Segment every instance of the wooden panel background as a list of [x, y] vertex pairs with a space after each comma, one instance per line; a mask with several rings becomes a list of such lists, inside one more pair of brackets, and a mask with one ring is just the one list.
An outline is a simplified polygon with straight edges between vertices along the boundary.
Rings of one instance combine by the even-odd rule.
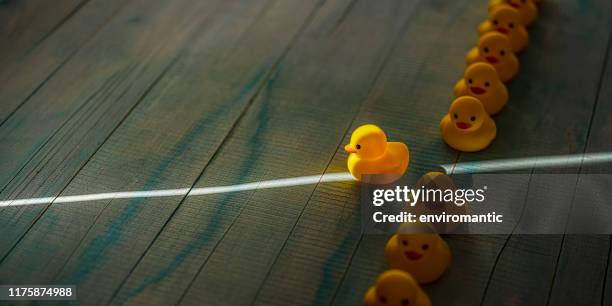
[[[486, 16], [486, 0], [308, 0], [223, 1], [99, 0], [9, 0], [0, 2], [0, 200], [117, 191], [230, 185], [263, 180], [346, 171], [343, 147], [355, 127], [371, 121], [382, 126], [392, 139], [408, 143], [412, 152], [411, 172], [423, 173], [436, 168], [439, 164], [510, 157], [606, 151], [612, 149], [612, 64], [609, 59], [612, 30], [612, 2], [593, 0], [544, 1], [539, 20], [530, 30], [530, 48], [520, 56], [521, 73], [509, 86], [512, 101], [496, 119], [499, 136], [490, 148], [478, 154], [462, 154], [450, 149], [440, 140], [438, 124], [452, 98], [452, 88], [464, 69], [464, 54], [476, 43], [476, 27]], [[0, 208], [0, 284], [78, 284], [79, 303], [89, 305], [359, 305], [366, 289], [387, 266], [382, 252], [388, 236], [360, 236], [359, 193], [356, 182], [342, 182], [194, 197], [149, 198]], [[453, 253], [453, 266], [441, 280], [425, 288], [436, 305], [612, 305], [611, 236], [576, 235], [446, 235]], [[523, 203], [511, 203], [521, 210], [537, 204], [537, 194], [527, 191]], [[571, 168], [573, 173], [609, 172], [612, 168]], [[572, 203], [549, 208], [570, 211]]]

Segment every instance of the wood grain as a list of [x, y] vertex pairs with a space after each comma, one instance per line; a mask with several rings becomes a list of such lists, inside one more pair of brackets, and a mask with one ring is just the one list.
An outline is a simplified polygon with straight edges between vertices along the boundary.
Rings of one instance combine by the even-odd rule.
[[[217, 9], [208, 8], [212, 19], [198, 28], [187, 49], [171, 67], [163, 72], [147, 95], [87, 162], [62, 194], [124, 189], [151, 189], [191, 186], [224, 138], [244, 111], [262, 83], [316, 5], [316, 2], [253, 2], [233, 1], [206, 3], [189, 8], [189, 2], [172, 2], [175, 7], [169, 12], [162, 10], [160, 14], [183, 19], [182, 14], [175, 14], [174, 10], [190, 9], [194, 15], [208, 5], [221, 4]], [[70, 206], [52, 205], [1, 266], [1, 275], [19, 274], [19, 278], [44, 282], [80, 283], [80, 299], [87, 304], [107, 303], [172, 212], [182, 199], [143, 199], [119, 201], [103, 201]], [[51, 262], [41, 262], [40, 253], [29, 253], [32, 247], [45, 248]], [[287, 14], [291, 8], [300, 8], [301, 14]], [[207, 16], [186, 18], [191, 24]], [[160, 53], [161, 58], [170, 60], [176, 55]], [[171, 41], [166, 43], [175, 48], [181, 45], [180, 41]], [[178, 39], [187, 34], [167, 33]], [[168, 24], [169, 20], [160, 20], [160, 24]], [[52, 241], [46, 241], [51, 236], [56, 238]], [[137, 237], [138, 244], [131, 241]]]
[[[604, 62], [611, 25], [609, 15], [611, 4], [595, 1], [558, 1], [544, 5], [538, 24], [530, 29], [530, 47], [521, 57], [521, 71], [519, 77], [510, 84], [511, 102], [501, 115], [496, 118], [499, 133], [497, 139], [490, 148], [479, 154], [462, 156], [460, 160], [477, 160], [503, 157], [536, 156], [584, 152], [591, 118], [596, 101], [602, 63]], [[561, 235], [513, 235], [504, 238], [493, 252], [479, 255], [488, 258], [495, 258], [482, 300], [483, 305], [495, 305], [510, 303], [543, 305], [548, 301], [562, 239]], [[541, 208], [538, 199], [541, 195], [537, 190], [537, 177], [529, 184], [535, 188], [530, 189], [523, 204], [526, 209]], [[559, 202], [556, 207], [549, 207], [565, 214], [569, 213], [569, 202]], [[582, 56], [579, 63], [561, 65], [553, 63], [575, 63], [578, 54], [582, 54], [585, 49], [589, 50], [587, 57]], [[464, 286], [455, 287], [459, 292], [468, 288], [474, 290], [475, 286], [468, 282], [463, 282]], [[594, 14], [603, 18], [593, 18]], [[573, 290], [587, 289], [578, 287]]]
[[[477, 38], [473, 26], [486, 15], [480, 3], [472, 1], [449, 3], [426, 3], [421, 9], [417, 21], [422, 24], [407, 31], [397, 48], [375, 91], [368, 106], [356, 121], [356, 125], [369, 121], [380, 122], [387, 129], [397, 130], [396, 135], [410, 146], [412, 152], [411, 171], [419, 173], [435, 170], [442, 163], [453, 163], [456, 159], [457, 153], [447, 148], [439, 136], [439, 121], [447, 111], [452, 98], [452, 88], [461, 75], [464, 68], [464, 55]], [[388, 236], [366, 236], [351, 246], [330, 247], [339, 253], [340, 247], [347, 248], [349, 254], [344, 263], [346, 271], [342, 278], [342, 283], [336, 290], [333, 305], [353, 305], [361, 303], [363, 295], [379, 273], [387, 269], [384, 249]], [[351, 221], [355, 224], [349, 232], [340, 234], [346, 241], [351, 236], [359, 235], [359, 218], [356, 214]], [[331, 260], [338, 253], [333, 253], [327, 256]], [[342, 163], [343, 159], [339, 156], [337, 162]], [[356, 206], [354, 214], [360, 213]], [[404, 114], [393, 116], [392, 113]]]
[[[278, 70], [262, 91], [196, 185], [227, 184], [320, 173], [324, 170], [346, 128], [337, 129], [348, 120], [364, 98], [385, 53], [404, 19], [391, 20], [381, 13], [367, 25], [363, 18], [376, 6], [372, 3], [354, 3], [347, 1], [332, 1], [326, 3], [280, 65]], [[306, 201], [314, 186], [304, 186], [283, 190], [262, 190], [237, 194], [192, 198], [185, 201], [130, 278], [121, 294], [132, 301], [162, 294], [161, 290], [188, 290], [182, 304], [247, 304], [253, 300], [270, 264], [274, 259], [301, 207]], [[357, 38], [370, 34], [377, 43], [368, 48], [365, 41]], [[398, 6], [402, 11], [399, 16], [404, 16], [410, 11], [409, 7]], [[304, 131], [298, 137], [295, 131]]]
[[35, 0], [24, 0], [20, 1], [4, 1], [0, 2], [0, 64], [5, 64], [24, 55], [39, 43], [56, 30], [62, 27], [64, 23], [84, 5], [86, 4], [88, 0], [59, 0], [55, 1]]
[[[10, 144], [0, 150], [0, 181], [5, 188], [2, 193], [4, 198], [47, 196], [58, 195], [120, 123], [134, 108], [168, 68], [181, 51], [188, 38], [213, 10], [217, 2], [213, 0], [191, 7], [192, 13], [200, 17], [185, 20], [184, 11], [190, 7], [190, 1], [156, 2], [146, 1], [134, 2], [88, 43], [24, 105], [0, 127], [0, 142]], [[2, 208], [1, 225], [3, 233], [0, 245], [0, 254], [4, 257], [44, 210], [46, 206]], [[158, 40], [159, 35], [168, 36], [167, 40]]]
[[[94, 37], [97, 32], [122, 8], [131, 1], [113, 0], [109, 1], [95, 0], [82, 1], [78, 9], [69, 15], [57, 28], [43, 37], [26, 52], [17, 57], [12, 58], [6, 55], [0, 59], [0, 98], [0, 126], [23, 105], [57, 73], [88, 40]], [[47, 16], [48, 8], [36, 6], [31, 14], [37, 13]], [[27, 16], [28, 28], [38, 21], [40, 16]], [[18, 3], [25, 3], [37, 1], [14, 1]], [[22, 16], [18, 13], [14, 13], [10, 16]], [[52, 3], [48, 1], [39, 1], [37, 2]], [[62, 8], [59, 4], [55, 9]], [[13, 46], [13, 44], [7, 42], [7, 45]], [[67, 2], [65, 1], [52, 1], [55, 2]]]
[[[612, 132], [612, 66], [610, 43], [612, 32], [612, 2], [570, 0], [544, 1], [539, 21], [530, 29], [531, 45], [521, 56], [521, 74], [509, 85], [510, 103], [496, 119], [499, 135], [490, 148], [477, 154], [458, 154], [439, 139], [439, 122], [452, 99], [452, 88], [464, 70], [464, 55], [476, 40], [476, 27], [486, 14], [486, 1], [315, 0], [209, 1], [113, 0], [4, 1], [0, 4], [0, 200], [115, 191], [231, 185], [256, 181], [346, 171], [346, 153], [341, 149], [357, 126], [373, 122], [384, 128], [390, 139], [408, 143], [412, 152], [411, 172], [422, 174], [444, 163], [524, 156], [609, 151]], [[149, 198], [0, 208], [0, 279], [2, 283], [78, 283], [79, 303], [90, 305], [359, 305], [366, 290], [387, 266], [383, 253], [388, 236], [360, 235], [359, 184], [339, 182], [192, 197]], [[611, 235], [514, 235], [446, 235], [454, 257], [451, 268], [439, 282], [423, 287], [436, 305], [612, 305]], [[567, 214], [578, 209], [568, 200], [549, 207], [539, 206], [538, 175], [532, 175], [531, 188], [515, 203], [509, 200], [499, 204], [531, 212], [544, 208]], [[582, 167], [564, 173], [610, 173], [610, 168]], [[579, 174], [568, 176], [568, 186], [580, 185]]]
[[[611, 257], [610, 249], [612, 241], [610, 235], [564, 235], [561, 245], [549, 300], [548, 305], [612, 305], [612, 296], [609, 292], [612, 288]], [[594, 107], [593, 119], [591, 120], [585, 152], [589, 153], [600, 152], [610, 152], [612, 148], [612, 121], [609, 115], [612, 111], [612, 55], [610, 48], [612, 41], [609, 37], [606, 65], [602, 65], [602, 77], [598, 84], [597, 101]], [[608, 165], [597, 165], [595, 166], [582, 166], [580, 173], [585, 174], [612, 173], [612, 167]], [[581, 207], [574, 203], [572, 213], [576, 210], [587, 209], [590, 207]], [[578, 185], [577, 188], [585, 188]]]

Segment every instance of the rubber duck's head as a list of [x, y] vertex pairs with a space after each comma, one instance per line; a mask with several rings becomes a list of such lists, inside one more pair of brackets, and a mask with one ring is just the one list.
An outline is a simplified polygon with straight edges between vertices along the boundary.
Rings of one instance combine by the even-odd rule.
[[476, 98], [469, 96], [463, 96], [456, 99], [450, 106], [449, 113], [451, 120], [454, 125], [458, 130], [468, 132], [478, 130], [482, 125], [485, 120], [486, 116], [488, 116], [481, 102]]
[[504, 0], [505, 3], [516, 9], [520, 9], [527, 4], [527, 3], [532, 0]]
[[377, 280], [375, 289], [377, 305], [401, 306], [414, 305], [417, 301], [419, 285], [411, 275], [401, 270], [389, 270], [382, 273]]
[[512, 54], [512, 50], [510, 42], [506, 36], [498, 32], [490, 32], [483, 35], [480, 39], [478, 44], [478, 48], [480, 53], [485, 60], [489, 63], [494, 65], [499, 63]]
[[508, 5], [497, 5], [490, 13], [489, 18], [497, 31], [504, 34], [508, 34], [512, 32], [517, 30], [519, 27], [523, 27], [520, 14], [518, 10]]
[[351, 139], [349, 144], [345, 146], [345, 150], [349, 153], [355, 154], [359, 157], [365, 159], [374, 159], [384, 154], [387, 147], [387, 138], [383, 130], [377, 126], [372, 124], [367, 124], [359, 127], [352, 133]]
[[398, 239], [399, 252], [401, 252], [403, 259], [414, 263], [423, 262], [426, 258], [430, 257], [432, 252], [436, 252], [439, 248], [439, 244], [441, 239], [439, 235], [434, 233], [427, 233], [423, 234], [397, 234], [395, 239]]
[[466, 70], [464, 74], [464, 78], [467, 86], [472, 94], [477, 97], [480, 96], [485, 96], [493, 91], [492, 87], [496, 86], [500, 82], [499, 77], [494, 67], [487, 63], [482, 62], [478, 62], [469, 66]]

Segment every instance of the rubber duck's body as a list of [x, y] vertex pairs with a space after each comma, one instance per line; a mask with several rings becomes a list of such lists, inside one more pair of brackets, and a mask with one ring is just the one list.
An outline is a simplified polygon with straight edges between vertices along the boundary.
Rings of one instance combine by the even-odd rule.
[[458, 81], [454, 89], [454, 93], [455, 97], [466, 96], [472, 96], [481, 101], [488, 114], [491, 115], [498, 113], [504, 106], [507, 102], [509, 94], [506, 87], [499, 77], [494, 67], [487, 63], [479, 62], [471, 65], [467, 68], [464, 74], [464, 78]]
[[527, 47], [529, 38], [528, 32], [522, 23], [520, 13], [514, 8], [505, 4], [495, 6], [492, 10], [490, 10], [488, 19], [479, 26], [479, 33], [481, 36], [487, 33], [496, 31], [507, 36], [510, 42], [513, 52], [517, 53], [523, 50]]
[[481, 102], [476, 98], [469, 96], [463, 96], [456, 99], [451, 105], [448, 113], [441, 121], [440, 126], [442, 137], [448, 145], [457, 150], [465, 152], [472, 152], [479, 151], [487, 147], [493, 140], [496, 136], [496, 126], [494, 121], [490, 118]]
[[375, 285], [369, 288], [365, 296], [364, 301], [364, 306], [404, 306], [408, 305], [413, 306], [431, 306], [431, 302], [429, 298], [411, 275], [401, 270], [389, 270], [382, 273], [378, 278]]
[[497, 72], [501, 81], [505, 83], [509, 81], [518, 73], [519, 67], [519, 62], [512, 49], [512, 48], [508, 39], [505, 35], [497, 32], [489, 32], [480, 37], [477, 47], [473, 48], [466, 56], [466, 62], [468, 66], [477, 62], [486, 62], [492, 65]]
[[406, 234], [398, 233], [390, 238], [386, 245], [385, 252], [389, 266], [394, 269], [400, 269], [410, 273], [418, 283], [423, 284], [431, 283], [440, 278], [450, 265], [451, 257], [450, 249], [445, 241], [437, 233], [417, 234]]
[[493, 10], [496, 6], [505, 4], [517, 9], [520, 14], [521, 18], [522, 24], [527, 27], [531, 25], [537, 18], [538, 13], [538, 9], [533, 0], [490, 0], [489, 5], [489, 10]]
[[408, 168], [409, 162], [409, 149], [404, 143], [398, 142], [387, 142], [387, 137], [383, 130], [376, 125], [368, 124], [357, 128], [353, 133], [349, 144], [345, 146], [345, 150], [349, 153], [348, 162], [348, 168], [350, 173], [358, 180], [362, 180], [363, 175], [372, 174], [391, 174], [395, 177], [394, 180], [402, 176]]

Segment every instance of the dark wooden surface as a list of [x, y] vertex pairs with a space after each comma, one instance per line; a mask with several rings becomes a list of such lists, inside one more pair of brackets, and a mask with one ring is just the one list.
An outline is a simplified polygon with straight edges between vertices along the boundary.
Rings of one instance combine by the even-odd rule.
[[[346, 171], [343, 147], [355, 127], [370, 122], [381, 125], [392, 139], [408, 143], [412, 154], [411, 172], [427, 172], [440, 164], [508, 157], [609, 151], [612, 147], [612, 66], [610, 44], [612, 32], [612, 1], [544, 0], [539, 20], [530, 30], [530, 46], [521, 56], [521, 73], [509, 86], [511, 101], [496, 119], [499, 135], [491, 147], [477, 154], [460, 154], [448, 148], [439, 137], [438, 124], [452, 98], [452, 88], [464, 69], [464, 55], [476, 42], [476, 28], [486, 15], [485, 0], [379, 0], [266, 0], [256, 1], [68, 0], [62, 1], [0, 0], [0, 200], [116, 191], [215, 186]], [[343, 182], [195, 197], [148, 198], [0, 208], [0, 284], [78, 284], [79, 303], [90, 305], [360, 305], [365, 290], [386, 267], [383, 251], [387, 236], [360, 236], [358, 184]], [[611, 236], [557, 235], [446, 236], [453, 253], [452, 267], [440, 281], [425, 287], [435, 305], [612, 305]], [[538, 199], [529, 191], [517, 206], [529, 209]], [[612, 170], [576, 168], [575, 173]], [[553, 208], [570, 211], [571, 204]]]

